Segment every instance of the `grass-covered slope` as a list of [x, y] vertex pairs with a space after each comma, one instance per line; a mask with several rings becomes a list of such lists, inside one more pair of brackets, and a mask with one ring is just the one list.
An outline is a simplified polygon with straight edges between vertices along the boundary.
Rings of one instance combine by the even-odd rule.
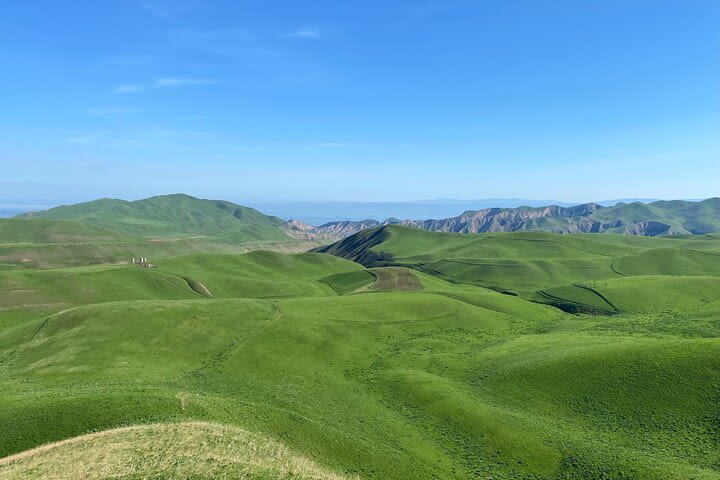
[[0, 477], [18, 479], [52, 478], [60, 480], [122, 478], [209, 478], [275, 480], [341, 480], [346, 477], [334, 473], [316, 464], [311, 460], [294, 454], [284, 445], [240, 429], [206, 422], [187, 422], [183, 423], [146, 425], [119, 428], [89, 434], [50, 444], [0, 460]]
[[158, 269], [145, 269], [132, 265], [102, 265], [85, 267], [52, 269], [13, 269], [0, 272], [0, 325], [5, 321], [91, 304], [128, 300], [215, 298], [272, 298], [331, 295], [335, 292], [322, 281], [323, 277], [358, 273], [369, 274], [358, 264], [333, 256], [311, 253], [289, 255], [271, 251], [254, 251], [244, 255], [223, 255], [195, 254], [159, 261]]
[[0, 337], [0, 368], [2, 387], [0, 453], [11, 454], [46, 443], [127, 424], [200, 420], [233, 425], [281, 440], [293, 450], [336, 471], [368, 478], [565, 478], [717, 478], [717, 440], [713, 425], [718, 416], [715, 387], [720, 378], [716, 363], [720, 348], [717, 341], [690, 329], [681, 335], [644, 336], [611, 319], [575, 320], [549, 308], [472, 286], [451, 285], [419, 273], [425, 288], [419, 292], [382, 292], [340, 296], [266, 300], [214, 299], [116, 302], [82, 307], [7, 330]]
[[22, 218], [34, 218], [54, 220], [69, 220], [101, 227], [128, 234], [146, 236], [171, 237], [204, 236], [227, 243], [240, 243], [264, 241], [287, 241], [291, 238], [285, 233], [285, 222], [279, 218], [265, 215], [254, 209], [237, 205], [226, 201], [198, 199], [184, 194], [158, 196], [132, 202], [113, 199], [104, 199], [73, 205], [56, 207], [48, 210], [23, 214]]
[[[658, 239], [621, 236], [564, 236], [533, 233], [479, 236], [447, 235], [393, 227], [330, 248], [377, 262], [369, 269], [345, 259], [320, 253], [291, 255], [260, 251], [238, 256], [202, 254], [163, 259], [151, 272], [128, 266], [4, 272], [0, 283], [0, 432], [0, 456], [21, 455], [0, 461], [0, 476], [92, 475], [83, 465], [95, 461], [120, 477], [216, 477], [287, 478], [290, 472], [314, 478], [435, 479], [720, 479], [720, 396], [720, 307], [717, 294], [720, 277], [710, 274], [720, 238]], [[507, 287], [535, 300], [541, 290], [567, 304], [595, 307], [594, 315], [577, 315], [481, 286]], [[656, 265], [657, 258], [641, 253], [658, 248], [677, 252], [661, 275], [633, 273]], [[632, 258], [618, 274], [616, 263], [619, 258]], [[363, 252], [363, 238], [373, 244]]]
[[49, 220], [40, 220], [28, 221], [24, 219], [0, 218], [0, 244], [21, 244], [30, 243], [53, 244], [113, 242], [127, 241], [130, 237], [124, 234], [95, 226], [72, 222]]
[[290, 255], [269, 251], [256, 251], [243, 255], [196, 255], [184, 256], [159, 262], [160, 270], [174, 273], [180, 276], [193, 278], [202, 282], [214, 297], [237, 298], [278, 298], [287, 297], [328, 295], [333, 291], [320, 280], [329, 275], [364, 271], [360, 265], [340, 258], [314, 253], [309, 253]]
[[[288, 253], [301, 253], [321, 244], [311, 240], [292, 240], [277, 242], [265, 242], [234, 244], [223, 243], [204, 238], [164, 239], [131, 238], [120, 241], [99, 241], [89, 242], [85, 240], [68, 243], [0, 243], [0, 269], [37, 268], [41, 269], [86, 266], [101, 264], [120, 264], [129, 262], [131, 258], [148, 257], [153, 263], [165, 258], [198, 253], [229, 254], [240, 254], [259, 249], [268, 249]], [[35, 220], [23, 220], [23, 222], [35, 222]]]
[[357, 291], [366, 287], [374, 282], [376, 277], [369, 271], [362, 269], [357, 271], [332, 274], [322, 278], [320, 281], [327, 284], [336, 292], [341, 295], [357, 292]]
[[431, 232], [398, 226], [387, 226], [376, 229], [370, 229], [318, 250], [358, 261], [367, 266], [401, 265], [421, 270], [453, 282], [473, 284], [528, 296], [555, 286], [623, 277], [629, 275], [720, 275], [720, 240], [710, 236], [690, 236], [666, 238], [653, 238], [619, 235], [562, 235], [540, 232], [479, 234], [475, 235]]
[[51, 304], [56, 305], [76, 305], [121, 300], [191, 298], [192, 291], [184, 278], [158, 269], [143, 269], [130, 264], [125, 266], [98, 266], [67, 269], [0, 271], [0, 289], [4, 293], [0, 297], [0, 307], [20, 306], [25, 308], [35, 306]]
[[[281, 227], [273, 226], [278, 221], [271, 219], [271, 226], [262, 224], [263, 215], [253, 211], [241, 220], [236, 218], [217, 218], [213, 227], [214, 219], [206, 219], [195, 227], [183, 226], [183, 217], [168, 218], [166, 224], [152, 235], [139, 235], [112, 230], [76, 220], [48, 220], [37, 218], [0, 219], [0, 271], [22, 268], [54, 268], [126, 263], [132, 258], [146, 257], [154, 261], [165, 258], [198, 253], [239, 254], [258, 249], [270, 249], [287, 253], [299, 253], [322, 244], [316, 240], [290, 238]], [[118, 226], [115, 222], [119, 217], [107, 216], [97, 213], [99, 222]], [[138, 211], [131, 215], [140, 215], [130, 220], [139, 224], [147, 213]], [[190, 203], [206, 208], [209, 201], [192, 199]], [[245, 223], [248, 217], [255, 218], [259, 215], [262, 223]], [[205, 216], [201, 209], [193, 211], [188, 210], [187, 215]], [[179, 236], [162, 236], [173, 231]], [[220, 217], [227, 214], [215, 212]], [[158, 208], [155, 213], [161, 212], [163, 208]], [[136, 203], [117, 201], [123, 204]], [[75, 206], [66, 208], [74, 211]]]

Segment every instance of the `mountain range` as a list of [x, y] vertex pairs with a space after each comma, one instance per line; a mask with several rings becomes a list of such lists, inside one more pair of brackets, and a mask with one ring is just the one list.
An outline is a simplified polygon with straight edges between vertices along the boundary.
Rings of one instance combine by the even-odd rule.
[[[254, 208], [267, 214], [285, 218], [291, 218], [316, 226], [338, 221], [360, 221], [366, 219], [383, 219], [388, 218], [411, 219], [446, 218], [467, 210], [479, 210], [489, 208], [515, 208], [523, 206], [539, 207], [554, 205], [569, 207], [579, 203], [548, 199], [512, 198], [478, 198], [472, 199], [438, 198], [406, 201], [311, 201], [274, 201], [236, 202]], [[650, 203], [660, 199], [633, 198], [629, 199], [599, 200], [593, 202], [605, 206], [613, 206], [620, 202], [629, 203], [637, 202]]]
[[566, 207], [555, 205], [540, 207], [494, 208], [466, 211], [458, 216], [441, 219], [415, 220], [402, 220], [391, 218], [381, 221], [373, 220], [332, 222], [316, 227], [290, 222], [288, 226], [324, 238], [343, 238], [368, 228], [397, 224], [432, 231], [462, 233], [507, 232], [528, 230], [561, 233], [612, 233], [651, 236], [686, 234], [706, 234], [720, 231], [720, 198], [712, 198], [701, 201], [657, 201], [645, 204], [640, 202], [626, 203], [621, 202], [613, 206], [607, 207], [594, 203]]
[[462, 233], [507, 232], [532, 230], [559, 233], [611, 233], [650, 236], [658, 236], [720, 232], [720, 197], [699, 201], [667, 201], [620, 203], [609, 207], [594, 203], [571, 206], [552, 205], [539, 207], [493, 208], [466, 211], [458, 216], [427, 220], [389, 218], [385, 220], [337, 221], [315, 226], [296, 220], [286, 221], [278, 217], [266, 215], [255, 209], [226, 201], [200, 199], [184, 194], [175, 194], [154, 197], [135, 201], [104, 199], [21, 214], [18, 218], [74, 221], [131, 235], [166, 237], [203, 236], [225, 243], [239, 244], [249, 242], [284, 241], [299, 239], [337, 239], [347, 237], [365, 229], [386, 225], [402, 225], [430, 231]]

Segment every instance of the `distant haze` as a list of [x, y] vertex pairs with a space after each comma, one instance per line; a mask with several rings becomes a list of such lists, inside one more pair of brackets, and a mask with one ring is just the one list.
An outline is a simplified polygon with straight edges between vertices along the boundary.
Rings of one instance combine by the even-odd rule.
[[33, 211], [44, 210], [58, 205], [48, 204], [0, 204], [0, 218], [7, 218], [15, 216], [29, 211]]
[[[251, 202], [247, 204], [267, 214], [287, 219], [296, 219], [312, 225], [320, 225], [328, 222], [342, 220], [363, 220], [367, 219], [384, 220], [388, 218], [407, 219], [440, 219], [458, 215], [468, 210], [478, 210], [488, 208], [512, 208], [522, 206], [540, 207], [549, 205], [570, 206], [585, 202], [565, 202], [556, 200], [519, 199], [513, 198], [497, 198], [493, 199], [474, 199], [470, 200], [444, 199], [397, 202], [289, 202], [259, 203]], [[614, 205], [619, 202], [629, 203], [635, 201], [647, 203], [657, 199], [621, 199], [594, 202], [605, 206]]]

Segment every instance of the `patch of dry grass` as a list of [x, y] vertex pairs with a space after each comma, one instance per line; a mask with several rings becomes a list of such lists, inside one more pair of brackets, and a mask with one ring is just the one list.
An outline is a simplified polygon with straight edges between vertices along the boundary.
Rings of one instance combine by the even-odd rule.
[[385, 267], [369, 269], [376, 276], [376, 280], [369, 286], [372, 290], [381, 291], [414, 291], [421, 290], [422, 287], [418, 279], [410, 269], [402, 267]]
[[188, 422], [184, 423], [141, 425], [112, 429], [63, 440], [0, 459], [0, 479], [43, 479], [172, 478], [218, 478], [279, 480], [292, 479], [342, 480], [347, 478], [322, 467], [310, 459], [296, 454], [277, 441], [234, 427], [209, 422]]

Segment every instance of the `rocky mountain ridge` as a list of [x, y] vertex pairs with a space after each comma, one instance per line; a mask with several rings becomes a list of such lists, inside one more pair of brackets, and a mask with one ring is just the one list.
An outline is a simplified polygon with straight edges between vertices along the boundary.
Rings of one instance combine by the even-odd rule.
[[644, 204], [639, 202], [629, 203], [620, 203], [610, 207], [604, 207], [594, 202], [568, 207], [553, 205], [542, 207], [493, 208], [465, 212], [458, 216], [441, 219], [415, 220], [390, 218], [384, 221], [369, 219], [361, 221], [344, 221], [330, 222], [316, 227], [295, 221], [288, 222], [288, 228], [316, 238], [344, 238], [366, 229], [387, 225], [396, 224], [432, 231], [462, 233], [505, 232], [529, 230], [559, 233], [613, 233], [633, 235], [656, 236], [683, 234], [702, 234], [720, 231], [720, 198], [712, 198], [700, 202], [682, 201], [660, 201]]

